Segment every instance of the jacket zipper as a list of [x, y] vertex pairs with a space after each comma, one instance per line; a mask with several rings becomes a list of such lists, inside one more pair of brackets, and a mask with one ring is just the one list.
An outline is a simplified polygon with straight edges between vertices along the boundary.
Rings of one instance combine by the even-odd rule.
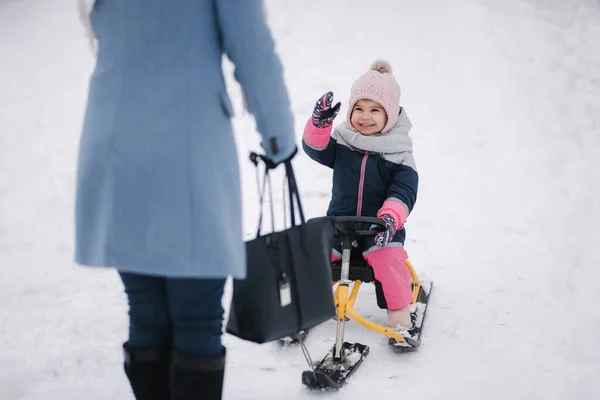
[[369, 153], [370, 152], [366, 151], [365, 152], [361, 165], [361, 169], [359, 185], [358, 194], [357, 216], [361, 216], [362, 208], [363, 197], [364, 181], [365, 172], [366, 168], [366, 164]]

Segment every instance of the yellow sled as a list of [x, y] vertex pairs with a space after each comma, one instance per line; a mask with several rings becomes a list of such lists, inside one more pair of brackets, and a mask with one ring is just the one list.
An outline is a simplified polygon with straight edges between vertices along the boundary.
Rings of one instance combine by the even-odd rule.
[[385, 222], [380, 219], [371, 217], [321, 217], [331, 219], [335, 222], [336, 234], [342, 239], [342, 259], [331, 264], [333, 284], [337, 286], [334, 293], [337, 324], [335, 345], [321, 361], [311, 370], [303, 371], [302, 382], [310, 388], [324, 388], [339, 389], [362, 362], [369, 352], [369, 346], [358, 343], [349, 343], [344, 341], [345, 322], [352, 319], [368, 329], [389, 337], [388, 342], [394, 351], [400, 353], [416, 350], [420, 344], [424, 318], [431, 289], [433, 283], [421, 281], [411, 263], [407, 259], [404, 264], [410, 273], [413, 295], [413, 301], [410, 306], [413, 329], [402, 333], [368, 320], [357, 313], [354, 307], [362, 283], [373, 283], [381, 291], [380, 286], [374, 277], [373, 270], [360, 255], [353, 257], [352, 250], [361, 238], [373, 236], [385, 229]]

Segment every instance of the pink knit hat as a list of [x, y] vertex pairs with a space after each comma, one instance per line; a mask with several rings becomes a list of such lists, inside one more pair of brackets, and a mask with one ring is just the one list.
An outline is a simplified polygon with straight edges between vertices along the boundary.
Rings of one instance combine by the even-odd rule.
[[351, 117], [354, 106], [359, 100], [366, 99], [374, 101], [382, 105], [387, 115], [387, 123], [383, 129], [382, 134], [386, 132], [394, 126], [398, 119], [400, 108], [400, 87], [391, 73], [392, 72], [390, 64], [387, 61], [379, 60], [374, 62], [370, 69], [352, 84], [347, 117], [347, 123], [351, 127]]

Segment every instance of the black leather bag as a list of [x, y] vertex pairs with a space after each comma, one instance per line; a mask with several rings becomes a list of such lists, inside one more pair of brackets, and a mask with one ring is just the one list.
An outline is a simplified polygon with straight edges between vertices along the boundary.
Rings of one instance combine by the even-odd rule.
[[[291, 163], [287, 161], [285, 167], [288, 187], [291, 227], [283, 231], [261, 235], [262, 207], [265, 189], [265, 184], [268, 179], [268, 168], [266, 169], [261, 196], [261, 209], [257, 237], [246, 243], [247, 259], [247, 279], [233, 281], [233, 296], [226, 331], [239, 338], [257, 343], [272, 341], [287, 335], [292, 335], [301, 330], [309, 328], [335, 316], [335, 308], [332, 295], [330, 259], [333, 223], [329, 218], [306, 222], [303, 211]], [[296, 225], [295, 204], [300, 218], [300, 223]]]

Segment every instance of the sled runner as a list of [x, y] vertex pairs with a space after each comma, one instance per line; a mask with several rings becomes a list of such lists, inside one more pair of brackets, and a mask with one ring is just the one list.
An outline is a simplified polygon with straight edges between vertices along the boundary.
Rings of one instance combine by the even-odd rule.
[[345, 323], [348, 317], [366, 328], [389, 337], [388, 343], [394, 352], [401, 353], [414, 351], [420, 346], [424, 319], [432, 286], [432, 282], [424, 282], [420, 280], [410, 262], [406, 259], [405, 266], [410, 270], [413, 298], [413, 302], [410, 306], [413, 329], [399, 332], [387, 327], [370, 321], [358, 314], [353, 308], [360, 288], [363, 283], [379, 284], [374, 277], [373, 271], [360, 254], [356, 255], [351, 251], [358, 240], [365, 237], [371, 237], [385, 230], [385, 222], [377, 218], [369, 217], [320, 217], [334, 219], [336, 231], [342, 241], [342, 259], [331, 264], [333, 280], [338, 283], [334, 295], [337, 313], [337, 327], [335, 344], [325, 357], [312, 368], [302, 373], [302, 383], [311, 388], [319, 388], [340, 389], [369, 354], [369, 347], [365, 344], [344, 342]]

